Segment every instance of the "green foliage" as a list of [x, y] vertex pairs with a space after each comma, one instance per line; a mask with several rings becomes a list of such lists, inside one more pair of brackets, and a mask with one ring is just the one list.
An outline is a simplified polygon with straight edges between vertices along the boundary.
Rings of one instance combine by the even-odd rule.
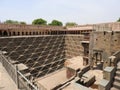
[[23, 22], [21, 22], [13, 20], [7, 20], [3, 23], [8, 24], [26, 24], [26, 22], [21, 21]]
[[37, 19], [33, 20], [32, 24], [35, 25], [47, 25], [47, 21], [41, 18], [39, 19]]
[[68, 22], [67, 21], [66, 26], [74, 26], [79, 25], [74, 22]]
[[116, 21], [119, 22], [120, 22], [120, 18]]
[[19, 24], [19, 22], [17, 21], [11, 20], [7, 20], [3, 23], [10, 24]]
[[62, 22], [57, 20], [53, 20], [52, 22], [47, 25], [56, 26], [63, 26]]
[[22, 22], [24, 21], [20, 22], [20, 24], [26, 25], [26, 22]]

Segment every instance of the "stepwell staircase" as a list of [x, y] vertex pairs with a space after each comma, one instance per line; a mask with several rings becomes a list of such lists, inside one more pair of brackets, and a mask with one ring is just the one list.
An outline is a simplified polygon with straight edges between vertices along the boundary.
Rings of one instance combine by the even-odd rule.
[[116, 73], [114, 78], [113, 87], [110, 89], [113, 90], [120, 90], [120, 60], [117, 64], [117, 66], [116, 70], [117, 68]]

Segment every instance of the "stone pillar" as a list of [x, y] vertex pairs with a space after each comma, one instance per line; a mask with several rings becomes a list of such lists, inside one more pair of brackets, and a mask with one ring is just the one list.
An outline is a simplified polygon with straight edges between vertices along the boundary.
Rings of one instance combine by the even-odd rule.
[[89, 51], [89, 62], [91, 70], [93, 67], [93, 62], [94, 64], [93, 57], [93, 53], [94, 41], [94, 31], [90, 34], [90, 38]]
[[98, 88], [98, 90], [110, 90], [110, 89], [112, 85], [114, 75], [115, 69], [114, 67], [106, 67], [104, 70], [103, 74], [103, 78], [100, 82]]
[[109, 90], [110, 89], [109, 85], [109, 81], [108, 80], [102, 79], [99, 84], [98, 89], [99, 90]]
[[102, 54], [100, 52], [100, 63], [102, 60]]
[[116, 61], [115, 60], [116, 57], [114, 56], [110, 56], [109, 58], [110, 62], [109, 60], [110, 64], [110, 66], [115, 66]]
[[89, 61], [88, 63], [88, 58], [87, 57], [83, 57], [83, 64], [84, 66], [88, 65]]
[[103, 74], [103, 78], [110, 81], [114, 76], [114, 67], [106, 67], [104, 70]]

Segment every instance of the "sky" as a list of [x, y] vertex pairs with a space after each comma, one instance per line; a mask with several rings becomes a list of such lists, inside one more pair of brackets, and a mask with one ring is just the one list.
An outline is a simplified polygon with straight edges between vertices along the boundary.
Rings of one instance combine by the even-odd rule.
[[34, 19], [41, 18], [45, 19], [48, 23], [55, 19], [61, 21], [65, 24], [67, 22], [75, 22], [78, 24], [91, 24], [98, 23], [111, 22], [115, 22], [120, 16], [120, 0], [0, 0], [0, 21], [2, 22], [6, 20], [13, 20], [24, 21], [28, 23], [29, 24], [31, 24]]

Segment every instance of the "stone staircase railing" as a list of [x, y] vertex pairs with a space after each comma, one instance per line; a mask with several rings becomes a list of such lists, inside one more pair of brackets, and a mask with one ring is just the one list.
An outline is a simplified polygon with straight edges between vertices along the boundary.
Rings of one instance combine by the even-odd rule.
[[[111, 86], [114, 86], [114, 80], [117, 73], [115, 72], [118, 72], [118, 63], [120, 60], [120, 51], [115, 52], [112, 56], [109, 57], [109, 62], [108, 60], [109, 64], [107, 67], [105, 67], [103, 74], [103, 78], [100, 84], [99, 85], [99, 90], [118, 90]], [[118, 87], [120, 86], [119, 84]], [[104, 86], [103, 84], [104, 82]]]

